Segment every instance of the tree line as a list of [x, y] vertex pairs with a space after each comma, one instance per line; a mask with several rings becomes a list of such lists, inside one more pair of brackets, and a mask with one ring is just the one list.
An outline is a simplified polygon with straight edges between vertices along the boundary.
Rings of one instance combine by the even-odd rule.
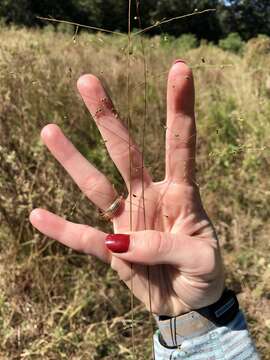
[[[270, 0], [149, 0], [132, 0], [132, 28], [139, 28], [138, 14], [143, 27], [148, 27], [162, 20], [207, 9], [216, 9], [216, 11], [186, 18], [158, 26], [152, 29], [149, 34], [167, 33], [174, 36], [179, 36], [184, 33], [192, 33], [199, 39], [203, 38], [215, 42], [232, 32], [238, 32], [242, 39], [246, 40], [259, 34], [270, 35]], [[14, 24], [35, 27], [43, 26], [47, 23], [36, 18], [37, 15], [71, 21], [112, 30], [127, 31], [128, 0], [42, 0], [22, 0], [18, 1], [10, 0], [0, 0], [0, 20], [2, 24]]]

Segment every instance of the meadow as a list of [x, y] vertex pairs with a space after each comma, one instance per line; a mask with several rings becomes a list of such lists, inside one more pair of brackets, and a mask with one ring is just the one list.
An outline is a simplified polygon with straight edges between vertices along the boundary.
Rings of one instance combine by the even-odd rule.
[[[76, 79], [84, 73], [93, 73], [103, 80], [123, 120], [127, 119], [127, 36], [82, 33], [75, 38], [69, 33], [55, 32], [49, 27], [42, 31], [0, 27], [0, 307], [0, 360], [31, 359], [132, 359], [130, 294], [111, 269], [96, 259], [69, 250], [34, 230], [27, 217], [34, 207], [43, 207], [75, 222], [84, 223], [109, 230], [111, 226], [101, 220], [96, 209], [92, 206], [42, 144], [39, 135], [43, 126], [51, 122], [57, 123], [86, 157], [108, 176], [120, 191], [124, 190], [121, 178], [110, 159], [93, 121], [86, 110], [76, 90]], [[246, 43], [241, 52], [237, 54], [203, 42], [198, 47], [188, 41], [188, 37], [176, 39], [164, 36], [143, 39], [146, 52], [142, 52], [140, 37], [133, 37], [130, 55], [130, 79], [132, 132], [140, 145], [144, 110], [144, 64], [147, 63], [147, 119], [145, 137], [146, 165], [150, 168], [155, 179], [161, 179], [164, 173], [163, 162], [166, 113], [166, 79], [168, 70], [174, 59], [183, 57], [194, 70], [196, 90], [196, 108], [198, 135], [197, 174], [203, 200], [218, 233], [227, 273], [227, 285], [235, 290], [247, 317], [250, 329], [263, 359], [270, 359], [270, 244], [269, 240], [270, 228], [270, 147], [270, 38], [261, 36]], [[135, 301], [134, 322], [136, 359], [149, 359], [151, 352], [151, 329], [148, 314], [141, 304]]]

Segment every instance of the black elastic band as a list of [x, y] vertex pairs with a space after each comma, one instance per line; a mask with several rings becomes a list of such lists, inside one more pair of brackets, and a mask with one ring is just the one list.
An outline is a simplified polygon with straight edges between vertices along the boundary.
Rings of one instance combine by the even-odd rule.
[[234, 291], [225, 288], [224, 292], [219, 300], [213, 304], [197, 310], [196, 311], [211, 321], [216, 325], [221, 326], [225, 325], [231, 321], [235, 317], [239, 310], [239, 304], [236, 296]]

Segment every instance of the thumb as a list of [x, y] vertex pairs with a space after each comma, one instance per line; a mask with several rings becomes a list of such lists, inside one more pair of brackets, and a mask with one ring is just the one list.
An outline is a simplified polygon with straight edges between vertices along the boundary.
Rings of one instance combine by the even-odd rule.
[[188, 268], [193, 267], [198, 261], [201, 254], [196, 249], [198, 245], [202, 241], [195, 240], [191, 237], [184, 234], [174, 234], [149, 230], [144, 231], [140, 231], [129, 234], [108, 234], [105, 241], [106, 246], [114, 253], [114, 255], [124, 260], [134, 263], [138, 263], [146, 265], [165, 264], [170, 264], [178, 266], [184, 266]]

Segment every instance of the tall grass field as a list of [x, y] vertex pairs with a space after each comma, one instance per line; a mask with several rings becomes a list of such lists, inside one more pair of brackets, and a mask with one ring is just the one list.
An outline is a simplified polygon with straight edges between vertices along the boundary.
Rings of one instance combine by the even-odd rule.
[[[34, 207], [43, 207], [75, 222], [87, 224], [110, 231], [110, 226], [101, 220], [96, 209], [82, 194], [40, 141], [40, 129], [49, 122], [57, 123], [87, 159], [108, 176], [120, 192], [124, 191], [123, 182], [107, 153], [97, 129], [76, 91], [76, 80], [84, 73], [92, 73], [103, 80], [124, 122], [127, 118], [127, 36], [81, 33], [75, 37], [67, 32], [55, 32], [50, 26], [42, 31], [0, 27], [0, 319], [0, 360], [65, 359], [79, 360], [100, 359], [133, 359], [132, 350], [130, 293], [110, 268], [94, 258], [74, 252], [37, 232], [27, 218]], [[251, 332], [263, 359], [270, 359], [270, 144], [270, 38], [259, 36], [242, 45], [238, 53], [205, 42], [197, 43], [190, 35], [175, 39], [167, 36], [145, 37], [143, 53], [140, 38], [133, 36], [130, 52], [130, 107], [133, 136], [141, 144], [144, 113], [144, 64], [147, 64], [147, 119], [145, 137], [145, 162], [156, 179], [162, 179], [164, 171], [164, 148], [166, 105], [166, 79], [169, 68], [176, 58], [184, 58], [193, 69], [196, 89], [196, 110], [198, 135], [197, 178], [205, 206], [218, 232], [227, 273], [227, 285], [236, 291], [242, 308], [246, 315]], [[135, 359], [151, 359], [151, 326], [147, 312], [139, 302], [135, 301], [134, 307]]]

